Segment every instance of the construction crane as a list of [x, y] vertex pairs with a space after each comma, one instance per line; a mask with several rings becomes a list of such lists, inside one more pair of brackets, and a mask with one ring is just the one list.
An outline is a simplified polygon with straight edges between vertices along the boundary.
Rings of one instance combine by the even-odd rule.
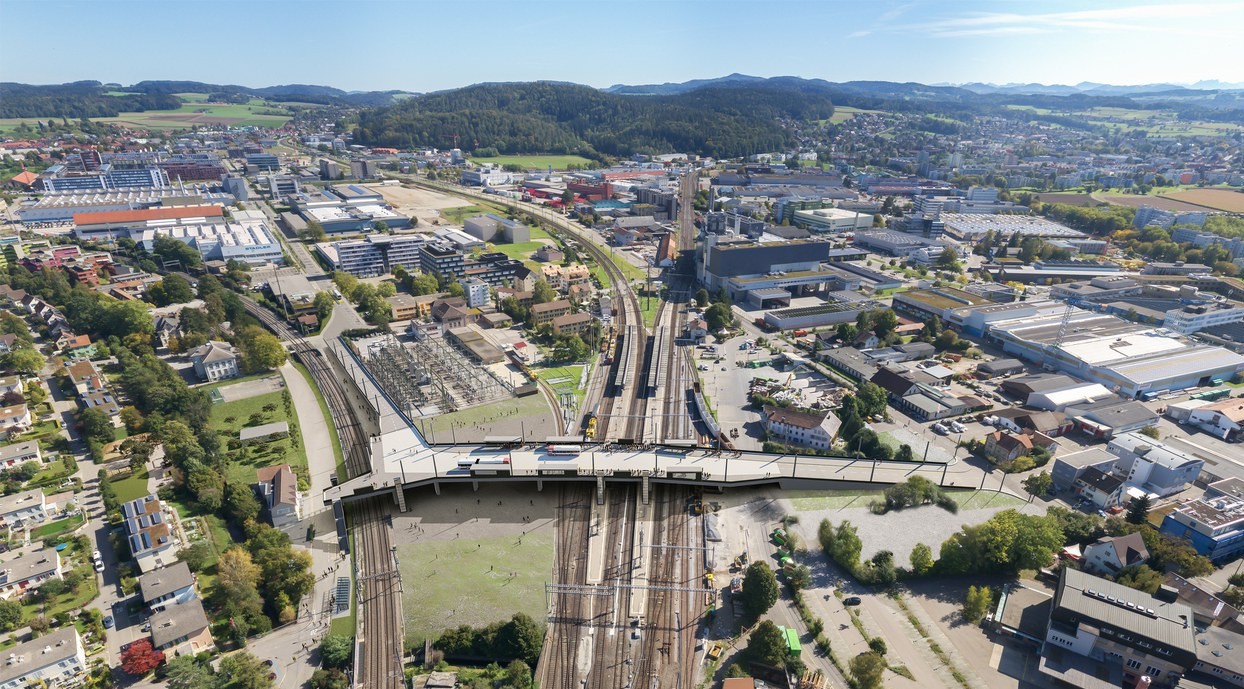
[[1044, 348], [1042, 363], [1042, 368], [1051, 372], [1054, 368], [1053, 363], [1057, 357], [1056, 351], [1061, 348], [1071, 317], [1075, 310], [1069, 301], [1066, 305], [1060, 320], [1059, 328], [1055, 340]]

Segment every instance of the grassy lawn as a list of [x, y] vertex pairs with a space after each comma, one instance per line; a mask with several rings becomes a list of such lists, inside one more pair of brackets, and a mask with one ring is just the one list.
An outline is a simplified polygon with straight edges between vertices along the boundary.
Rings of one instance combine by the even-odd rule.
[[[314, 420], [321, 423], [330, 423], [331, 414], [325, 399], [307, 369], [302, 364], [294, 363], [295, 367], [306, 381], [309, 386], [315, 393], [322, 415], [322, 420]], [[336, 430], [334, 429], [329, 434], [332, 442], [336, 471], [339, 481], [344, 481], [348, 478], [344, 460], [344, 456]]]
[[471, 158], [472, 162], [479, 164], [492, 164], [501, 165], [514, 164], [530, 170], [545, 170], [550, 166], [557, 171], [567, 169], [570, 165], [591, 166], [595, 164], [589, 159], [575, 155], [503, 155], [494, 157], [480, 158]]
[[494, 250], [503, 253], [513, 259], [523, 260], [528, 258], [536, 251], [546, 245], [544, 243], [536, 241], [523, 242], [510, 244], [498, 244], [494, 245]]
[[42, 541], [47, 539], [56, 537], [69, 532], [81, 525], [85, 519], [81, 514], [76, 514], [67, 518], [44, 524], [35, 529], [30, 534], [31, 541]]
[[280, 377], [279, 373], [269, 371], [245, 376], [227, 379], [195, 386], [195, 389], [206, 392], [223, 387], [244, 382], [273, 377]]
[[405, 587], [403, 606], [407, 644], [420, 644], [426, 638], [436, 637], [444, 630], [466, 624], [481, 626], [497, 621], [508, 620], [514, 612], [524, 612], [539, 620], [545, 616], [544, 585], [548, 579], [554, 553], [554, 533], [552, 529], [539, 529], [522, 536], [521, 543], [512, 535], [484, 540], [476, 538], [430, 542], [398, 547], [397, 554], [405, 580], [419, 584]]
[[[259, 414], [262, 419], [261, 424], [289, 421], [291, 436], [298, 432], [294, 427], [297, 423], [296, 413], [286, 414], [282, 400], [282, 391], [275, 391], [240, 400], [214, 405], [211, 414], [211, 425], [228, 439], [236, 438], [240, 430], [250, 425], [252, 415]], [[304, 449], [301, 444], [294, 448], [291, 438], [255, 443], [246, 448], [231, 452], [231, 459], [226, 470], [226, 479], [231, 482], [254, 483], [256, 479], [255, 469], [287, 462], [301, 479], [307, 477], [307, 462]], [[268, 405], [276, 406], [274, 411], [264, 413], [263, 408]]]
[[580, 382], [584, 365], [569, 365], [534, 369], [538, 377], [549, 385], [555, 393], [562, 394], [572, 393], [576, 399], [577, 408], [581, 408], [586, 394], [585, 387], [580, 386]]
[[46, 605], [42, 601], [38, 602], [22, 603], [22, 619], [25, 624], [31, 619], [40, 615], [50, 618], [59, 613], [78, 610], [83, 607], [97, 596], [99, 592], [97, 579], [91, 565], [84, 565], [74, 568], [82, 574], [82, 580], [76, 592], [63, 594]]
[[616, 266], [620, 269], [627, 280], [636, 281], [634, 280], [642, 281], [646, 280], [648, 275], [644, 270], [634, 265], [629, 261], [619, 252], [611, 252], [611, 259]]
[[651, 329], [656, 325], [657, 314], [661, 301], [658, 297], [638, 297], [639, 304], [642, 314], [645, 326]]
[[478, 215], [490, 213], [505, 217], [508, 212], [506, 208], [477, 200], [473, 205], [442, 209], [439, 212], [442, 219], [453, 225], [462, 225], [465, 219]]
[[118, 501], [123, 504], [148, 495], [148, 469], [144, 467], [126, 478], [111, 482], [117, 494]]

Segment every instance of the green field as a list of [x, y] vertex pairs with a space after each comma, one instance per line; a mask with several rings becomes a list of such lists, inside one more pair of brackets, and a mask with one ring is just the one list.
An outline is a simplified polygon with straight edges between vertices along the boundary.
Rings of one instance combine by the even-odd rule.
[[492, 622], [508, 620], [513, 613], [523, 611], [538, 621], [545, 617], [544, 584], [548, 581], [554, 555], [554, 528], [543, 528], [522, 536], [521, 543], [512, 535], [486, 539], [470, 538], [398, 546], [397, 553], [404, 581], [413, 583], [404, 587], [403, 604], [407, 645], [421, 644], [425, 638], [434, 638], [447, 629], [463, 625], [484, 626]]
[[513, 259], [523, 260], [528, 258], [536, 251], [546, 245], [542, 242], [534, 241], [523, 242], [510, 244], [498, 244], [494, 245], [493, 250], [503, 253]]
[[565, 170], [571, 165], [576, 165], [590, 167], [596, 165], [589, 159], [575, 155], [501, 155], [503, 156], [471, 158], [472, 162], [479, 164], [486, 164], [505, 165], [509, 164], [518, 165], [529, 170], [545, 170], [550, 166], [555, 170]]
[[568, 394], [573, 394], [576, 400], [576, 408], [582, 408], [583, 401], [586, 394], [586, 388], [580, 385], [583, 367], [581, 364], [555, 367], [539, 368], [534, 369], [537, 376], [548, 384], [557, 395]]
[[504, 217], [508, 212], [506, 208], [483, 202], [478, 202], [473, 205], [439, 209], [440, 216], [446, 222], [453, 225], [462, 225], [465, 219], [478, 215], [491, 213], [500, 215]]
[[[214, 405], [211, 412], [210, 422], [213, 429], [221, 431], [226, 441], [238, 437], [238, 432], [249, 424], [249, 417], [258, 412], [263, 418], [262, 424], [284, 421], [290, 422], [291, 435], [298, 433], [296, 412], [287, 416], [282, 403], [282, 391], [275, 391], [240, 400]], [[287, 462], [302, 480], [308, 476], [307, 461], [302, 443], [293, 448], [291, 438], [255, 443], [243, 454], [241, 450], [229, 453], [237, 458], [230, 460], [225, 473], [227, 481], [250, 484], [256, 482], [256, 469]], [[265, 414], [261, 409], [268, 404], [276, 405], [276, 410]]]
[[827, 120], [822, 120], [821, 123], [839, 124], [851, 119], [860, 114], [887, 114], [882, 111], [862, 109], [845, 106], [835, 106], [833, 115]]
[[285, 109], [274, 105], [254, 104], [210, 104], [202, 102], [183, 103], [177, 110], [151, 111], [136, 113], [121, 113], [118, 117], [104, 118], [94, 118], [93, 121], [126, 125], [145, 128], [170, 130], [188, 128], [196, 124], [265, 127], [280, 127], [290, 119], [289, 115], [259, 114], [266, 111], [278, 111], [289, 113]]
[[118, 501], [123, 504], [148, 495], [148, 471], [145, 466], [142, 470], [132, 473], [129, 477], [111, 482], [116, 493]]

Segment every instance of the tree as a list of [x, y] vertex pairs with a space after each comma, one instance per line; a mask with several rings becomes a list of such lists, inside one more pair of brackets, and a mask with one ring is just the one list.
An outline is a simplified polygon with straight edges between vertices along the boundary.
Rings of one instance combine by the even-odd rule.
[[948, 246], [941, 252], [937, 260], [936, 265], [939, 269], [948, 270], [952, 272], [961, 272], [961, 266], [957, 252], [952, 248]]
[[771, 568], [764, 561], [756, 561], [749, 565], [744, 576], [743, 589], [741, 596], [744, 610], [751, 619], [757, 619], [771, 608], [778, 598], [780, 593], [779, 585]]
[[897, 582], [897, 573], [893, 558], [893, 552], [886, 550], [882, 550], [875, 554], [870, 561], [870, 569], [872, 573], [874, 583], [887, 587], [892, 586]]
[[538, 279], [535, 284], [533, 292], [533, 296], [532, 300], [534, 304], [548, 303], [557, 299], [557, 293], [544, 279]]
[[1163, 574], [1143, 564], [1138, 566], [1129, 567], [1120, 572], [1116, 579], [1117, 583], [1145, 592], [1151, 595], [1156, 593], [1164, 581]]
[[321, 661], [323, 666], [327, 668], [339, 668], [343, 669], [349, 666], [353, 658], [354, 646], [354, 637], [345, 635], [330, 635], [325, 637], [321, 644]]
[[509, 621], [498, 630], [495, 639], [495, 654], [504, 657], [511, 657], [521, 660], [530, 665], [534, 665], [538, 661], [544, 634], [543, 628], [535, 620], [525, 613], [515, 613]]
[[750, 661], [776, 667], [784, 667], [789, 656], [789, 652], [784, 635], [772, 621], [766, 620], [756, 626], [749, 637], [746, 654]]
[[1132, 524], [1144, 524], [1148, 519], [1148, 514], [1151, 506], [1151, 502], [1148, 493], [1140, 496], [1133, 498], [1128, 508], [1126, 515], [1126, 521]]
[[261, 328], [252, 326], [240, 330], [239, 339], [244, 367], [249, 371], [255, 372], [277, 369], [287, 361], [288, 353], [278, 338]]
[[930, 547], [923, 543], [918, 543], [912, 550], [910, 555], [911, 571], [914, 576], [925, 576], [931, 572], [935, 564]]
[[705, 319], [710, 332], [717, 332], [732, 324], [734, 320], [733, 312], [727, 304], [716, 303], [705, 310]]
[[215, 684], [215, 676], [209, 665], [201, 664], [195, 656], [183, 655], [169, 660], [163, 671], [166, 681], [166, 689], [211, 689]]
[[895, 459], [899, 461], [915, 461], [914, 452], [910, 445], [903, 443], [895, 454]]
[[706, 288], [700, 288], [695, 295], [695, 301], [700, 308], [704, 308], [708, 306], [710, 302], [710, 296]]
[[850, 674], [855, 686], [861, 689], [879, 689], [882, 685], [883, 676], [886, 666], [884, 658], [874, 651], [868, 651], [853, 657], [848, 664]]
[[530, 666], [521, 660], [514, 660], [506, 667], [504, 680], [505, 686], [515, 689], [530, 689], [533, 685], [532, 671]]
[[312, 689], [347, 689], [351, 686], [348, 676], [340, 670], [335, 669], [318, 669], [313, 672], [310, 682]]
[[410, 291], [417, 296], [432, 294], [436, 293], [439, 289], [439, 284], [434, 275], [424, 274], [411, 277], [410, 284]]
[[11, 351], [4, 355], [2, 359], [4, 368], [25, 375], [36, 375], [41, 372], [45, 364], [45, 359], [38, 351], [28, 348], [20, 348]]
[[0, 600], [0, 631], [10, 631], [14, 629], [21, 623], [23, 616], [23, 612], [22, 607], [19, 601], [11, 599]]
[[225, 494], [225, 509], [234, 522], [241, 525], [258, 518], [262, 507], [251, 486], [243, 483], [231, 483], [226, 485]]
[[153, 648], [151, 642], [146, 638], [140, 638], [121, 653], [121, 666], [124, 671], [133, 676], [140, 677], [147, 675], [164, 661], [164, 653]]
[[326, 322], [330, 316], [335, 306], [335, 301], [330, 292], [325, 291], [321, 291], [316, 293], [313, 304], [316, 310], [317, 317], [321, 323]]
[[253, 611], [257, 603], [261, 605], [258, 589], [259, 578], [261, 573], [260, 567], [254, 563], [251, 553], [239, 546], [233, 546], [220, 555], [217, 564], [217, 584], [227, 605], [233, 607], [239, 612]]
[[1036, 474], [1032, 474], [1023, 480], [1022, 484], [1026, 492], [1035, 497], [1040, 497], [1046, 495], [1054, 484], [1051, 476], [1046, 470]]
[[89, 439], [94, 439], [102, 443], [112, 442], [115, 437], [115, 430], [108, 415], [99, 408], [92, 407], [81, 412], [78, 419], [84, 436]]
[[220, 674], [227, 679], [225, 683], [221, 685], [218, 689], [270, 689], [272, 682], [268, 677], [270, 671], [256, 657], [246, 652], [242, 652], [225, 656], [220, 662]]
[[897, 317], [893, 310], [888, 309], [875, 312], [871, 317], [873, 331], [879, 339], [885, 340], [897, 327]]
[[854, 341], [858, 333], [856, 326], [850, 323], [840, 323], [836, 329], [836, 335], [839, 342], [846, 344]]
[[857, 391], [856, 396], [859, 403], [859, 410], [862, 415], [869, 416], [885, 414], [888, 399], [885, 390], [871, 382], [863, 382]]
[[992, 593], [989, 587], [971, 585], [968, 589], [962, 611], [963, 617], [969, 622], [975, 624], [980, 622], [988, 612], [993, 602]]
[[194, 290], [186, 279], [176, 274], [170, 274], [163, 278], [160, 284], [162, 288], [164, 305], [171, 304], [180, 304], [189, 302], [195, 298], [195, 294]]
[[205, 541], [197, 541], [192, 543], [178, 553], [178, 560], [185, 562], [190, 570], [197, 573], [206, 567], [213, 553], [210, 545]]
[[305, 237], [313, 242], [321, 242], [326, 239], [327, 234], [321, 223], [313, 219], [306, 221]]
[[201, 261], [201, 256], [196, 248], [172, 238], [157, 234], [153, 242], [153, 253], [166, 262], [179, 262], [182, 270], [199, 265]]

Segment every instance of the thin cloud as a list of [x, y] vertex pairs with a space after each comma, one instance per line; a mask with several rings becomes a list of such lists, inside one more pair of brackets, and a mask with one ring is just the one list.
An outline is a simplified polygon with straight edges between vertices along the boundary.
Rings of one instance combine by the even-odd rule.
[[1171, 34], [1194, 33], [1201, 36], [1234, 33], [1221, 28], [1207, 28], [1199, 24], [1194, 27], [1188, 24], [1211, 16], [1220, 27], [1228, 16], [1241, 16], [1242, 8], [1239, 4], [1216, 3], [1187, 3], [1126, 6], [1113, 8], [1042, 13], [988, 12], [922, 23], [890, 26], [891, 30], [903, 33], [915, 32], [938, 38], [955, 38], [977, 36], [1033, 35], [1060, 32], [1161, 32]]

